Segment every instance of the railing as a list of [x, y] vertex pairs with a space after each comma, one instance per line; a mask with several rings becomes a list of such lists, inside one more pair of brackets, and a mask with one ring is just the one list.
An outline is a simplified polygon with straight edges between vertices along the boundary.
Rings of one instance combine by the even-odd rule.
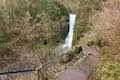
[[47, 77], [52, 78], [53, 78], [55, 74], [56, 73], [62, 71], [58, 69], [59, 68], [54, 65], [61, 59], [65, 59], [64, 58], [66, 59], [66, 57], [69, 58], [65, 61], [65, 65], [66, 64], [71, 61], [74, 63], [76, 60], [80, 58], [77, 53], [76, 55], [73, 54], [68, 54], [70, 53], [67, 54], [63, 54], [55, 58], [50, 61], [49, 61], [44, 64], [40, 65], [40, 66], [33, 69], [18, 70], [14, 71], [9, 71], [0, 73], [0, 75], [13, 74], [21, 73], [32, 72], [37, 72], [38, 78], [38, 80], [46, 80], [46, 78], [49, 78]]

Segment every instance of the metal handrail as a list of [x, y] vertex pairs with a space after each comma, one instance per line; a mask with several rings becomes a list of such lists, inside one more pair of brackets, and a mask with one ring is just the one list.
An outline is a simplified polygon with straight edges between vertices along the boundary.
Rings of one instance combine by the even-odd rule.
[[68, 53], [64, 54], [63, 54], [57, 57], [50, 61], [49, 61], [46, 63], [37, 67], [38, 68], [30, 69], [20, 70], [14, 71], [16, 70], [12, 71], [10, 71], [6, 72], [8, 71], [0, 73], [0, 75], [9, 74], [22, 73], [29, 72], [40, 71], [40, 69], [42, 69], [46, 67], [48, 65], [57, 61], [58, 60], [59, 60], [67, 56], [68, 55], [70, 54]]
[[29, 69], [23, 70], [11, 71], [6, 72], [8, 71], [0, 73], [0, 75], [9, 74], [20, 73], [29, 72], [38, 71], [38, 70], [43, 68], [48, 65], [55, 62], [56, 61], [63, 58], [64, 55], [67, 55], [65, 54], [60, 55], [62, 56], [57, 57], [50, 61], [34, 69]]

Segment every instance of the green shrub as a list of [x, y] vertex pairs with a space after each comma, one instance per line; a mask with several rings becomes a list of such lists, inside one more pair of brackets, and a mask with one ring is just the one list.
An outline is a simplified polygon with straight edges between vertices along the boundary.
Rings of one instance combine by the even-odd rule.
[[[1, 57], [5, 55], [11, 51], [14, 50], [16, 53], [13, 54], [17, 54], [17, 51], [21, 51], [24, 49], [29, 49], [34, 52], [34, 48], [44, 48], [44, 49], [39, 49], [45, 51], [44, 50], [45, 48], [46, 51], [46, 53], [48, 53], [50, 48], [49, 46], [51, 46], [51, 48], [64, 40], [66, 36], [68, 31], [66, 19], [68, 15], [68, 10], [60, 3], [55, 0], [9, 0], [0, 0], [0, 39], [1, 50], [0, 51]], [[44, 46], [44, 41], [47, 40], [47, 44], [45, 45]], [[21, 55], [28, 52], [22, 52], [20, 55]], [[9, 49], [6, 53], [6, 50], [9, 46]], [[47, 49], [48, 47], [48, 50], [46, 50]], [[42, 55], [42, 51], [41, 52]], [[38, 53], [40, 53], [39, 51]]]
[[77, 14], [77, 20], [75, 28], [74, 43], [72, 44], [76, 44], [80, 38], [80, 37], [84, 37], [84, 33], [86, 33], [86, 32], [91, 30], [92, 29], [88, 26], [92, 26], [92, 23], [89, 21], [91, 16], [94, 14], [94, 11], [99, 10], [101, 10], [101, 0], [81, 0], [77, 1], [81, 4], [79, 4], [79, 8]]

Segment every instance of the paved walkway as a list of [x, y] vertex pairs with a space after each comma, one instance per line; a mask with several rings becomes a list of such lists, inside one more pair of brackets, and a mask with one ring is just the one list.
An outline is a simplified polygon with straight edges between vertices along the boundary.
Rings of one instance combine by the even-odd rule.
[[97, 51], [93, 50], [87, 50], [88, 52], [87, 51], [88, 55], [81, 63], [79, 68], [78, 69], [74, 68], [70, 68], [64, 71], [62, 75], [60, 77], [59, 76], [57, 80], [91, 80], [89, 79], [91, 71], [93, 70], [99, 61], [100, 57], [100, 55]]

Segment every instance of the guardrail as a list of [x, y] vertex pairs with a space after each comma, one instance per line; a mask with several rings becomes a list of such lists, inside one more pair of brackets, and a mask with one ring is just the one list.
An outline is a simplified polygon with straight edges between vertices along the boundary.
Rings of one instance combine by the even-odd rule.
[[[17, 74], [17, 73], [26, 73], [26, 72], [37, 72], [37, 75], [38, 75], [38, 80], [44, 80], [46, 78], [45, 73], [47, 75], [47, 71], [45, 71], [45, 68], [51, 64], [55, 63], [55, 62], [59, 61], [60, 59], [64, 59], [65, 57], [73, 58], [71, 57], [71, 54], [68, 53], [67, 54], [63, 54], [51, 60], [52, 60], [47, 62], [48, 62], [33, 69], [16, 70], [16, 71], [14, 70], [14, 71], [6, 71], [6, 72], [2, 72], [2, 73], [0, 73], [0, 75], [5, 75], [5, 74]], [[65, 64], [67, 64], [66, 62]], [[66, 61], [69, 62], [69, 61]], [[77, 54], [76, 54], [77, 55]], [[69, 60], [69, 59], [68, 60]], [[71, 59], [72, 60], [72, 59]]]

